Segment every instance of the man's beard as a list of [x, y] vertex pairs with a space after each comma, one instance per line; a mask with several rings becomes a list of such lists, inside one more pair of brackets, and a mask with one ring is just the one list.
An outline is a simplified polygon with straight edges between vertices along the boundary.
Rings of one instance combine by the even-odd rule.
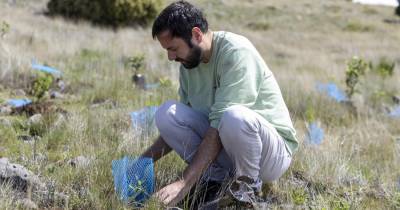
[[192, 69], [196, 67], [200, 64], [202, 55], [202, 51], [200, 47], [194, 44], [190, 51], [188, 56], [185, 60], [181, 59], [179, 59], [175, 60], [181, 62], [183, 66], [187, 69]]

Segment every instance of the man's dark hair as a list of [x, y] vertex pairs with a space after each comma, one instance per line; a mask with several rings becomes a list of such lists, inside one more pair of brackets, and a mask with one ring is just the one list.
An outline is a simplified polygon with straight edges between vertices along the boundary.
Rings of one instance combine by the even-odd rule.
[[178, 37], [184, 39], [189, 46], [192, 47], [191, 41], [192, 35], [192, 29], [197, 26], [205, 34], [208, 30], [208, 23], [206, 19], [203, 15], [202, 11], [191, 4], [185, 1], [178, 1], [171, 4], [162, 11], [156, 19], [153, 24], [152, 31], [152, 35], [154, 39], [161, 33], [167, 30], [169, 30], [173, 38], [174, 37]]

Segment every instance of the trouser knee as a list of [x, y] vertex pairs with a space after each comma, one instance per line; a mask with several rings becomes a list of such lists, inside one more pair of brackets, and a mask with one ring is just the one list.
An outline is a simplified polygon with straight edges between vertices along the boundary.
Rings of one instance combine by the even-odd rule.
[[245, 142], [247, 140], [242, 137], [250, 135], [256, 135], [256, 131], [249, 120], [246, 118], [246, 114], [244, 110], [248, 109], [240, 105], [235, 105], [230, 107], [226, 110], [221, 118], [220, 124], [218, 129], [222, 144], [223, 144], [224, 148], [241, 148], [236, 146], [237, 145]]
[[168, 100], [159, 107], [155, 114], [155, 122], [156, 126], [160, 133], [162, 133], [171, 129], [171, 120], [173, 120], [173, 116], [176, 108], [176, 104], [179, 102], [172, 100]]

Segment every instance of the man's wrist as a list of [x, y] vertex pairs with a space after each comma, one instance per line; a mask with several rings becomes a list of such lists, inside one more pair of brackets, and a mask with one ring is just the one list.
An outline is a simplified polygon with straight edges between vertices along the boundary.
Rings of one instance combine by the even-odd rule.
[[206, 135], [195, 154], [193, 159], [191, 163], [187, 167], [184, 172], [182, 182], [186, 185], [184, 186], [189, 188], [195, 185], [195, 184], [209, 165], [216, 157], [221, 149], [221, 145], [219, 141], [218, 130], [214, 128], [210, 127], [207, 131]]

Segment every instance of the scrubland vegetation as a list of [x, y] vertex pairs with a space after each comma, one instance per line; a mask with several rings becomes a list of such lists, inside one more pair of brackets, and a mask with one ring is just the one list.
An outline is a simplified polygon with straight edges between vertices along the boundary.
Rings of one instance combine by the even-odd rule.
[[[398, 105], [400, 93], [400, 31], [399, 16], [395, 15], [394, 8], [358, 5], [344, 0], [329, 1], [291, 0], [272, 1], [252, 0], [200, 0], [193, 3], [204, 9], [212, 30], [225, 30], [244, 35], [252, 41], [276, 76], [289, 109], [300, 140], [300, 148], [294, 156], [292, 166], [278, 182], [264, 185], [264, 193], [272, 209], [400, 209], [400, 118], [392, 117], [388, 114]], [[127, 209], [118, 199], [114, 191], [111, 170], [111, 161], [126, 155], [139, 155], [153, 140], [157, 133], [131, 128], [129, 113], [145, 106], [158, 105], [168, 99], [177, 99], [178, 64], [168, 61], [166, 53], [151, 36], [150, 28], [141, 24], [135, 26], [111, 28], [79, 19], [69, 20], [46, 14], [48, 2], [44, 0], [26, 1], [0, 1], [0, 103], [4, 103], [10, 98], [31, 98], [39, 107], [0, 116], [0, 156], [22, 165], [38, 175], [46, 185], [47, 193], [32, 191], [31, 200], [40, 208], [101, 209]], [[156, 164], [157, 189], [179, 177], [186, 164], [172, 153]], [[43, 89], [56, 89], [55, 79], [47, 79], [31, 69], [32, 58], [62, 71], [65, 84], [62, 97], [51, 98]], [[18, 192], [7, 181], [0, 185], [0, 209], [24, 208], [20, 200], [28, 195]], [[350, 102], [338, 103], [315, 89], [317, 82], [334, 82], [350, 96]], [[311, 120], [318, 121], [326, 133], [321, 144], [313, 146], [307, 139], [307, 123]], [[161, 87], [145, 91], [137, 88], [132, 84], [132, 75], [137, 71], [146, 76], [148, 83], [161, 82]], [[91, 160], [83, 167], [70, 162], [79, 155]], [[146, 209], [160, 209], [160, 205], [152, 199], [147, 205]], [[28, 120], [32, 114], [40, 113], [43, 117], [33, 123]], [[33, 141], [20, 140], [22, 135], [35, 136]]]

